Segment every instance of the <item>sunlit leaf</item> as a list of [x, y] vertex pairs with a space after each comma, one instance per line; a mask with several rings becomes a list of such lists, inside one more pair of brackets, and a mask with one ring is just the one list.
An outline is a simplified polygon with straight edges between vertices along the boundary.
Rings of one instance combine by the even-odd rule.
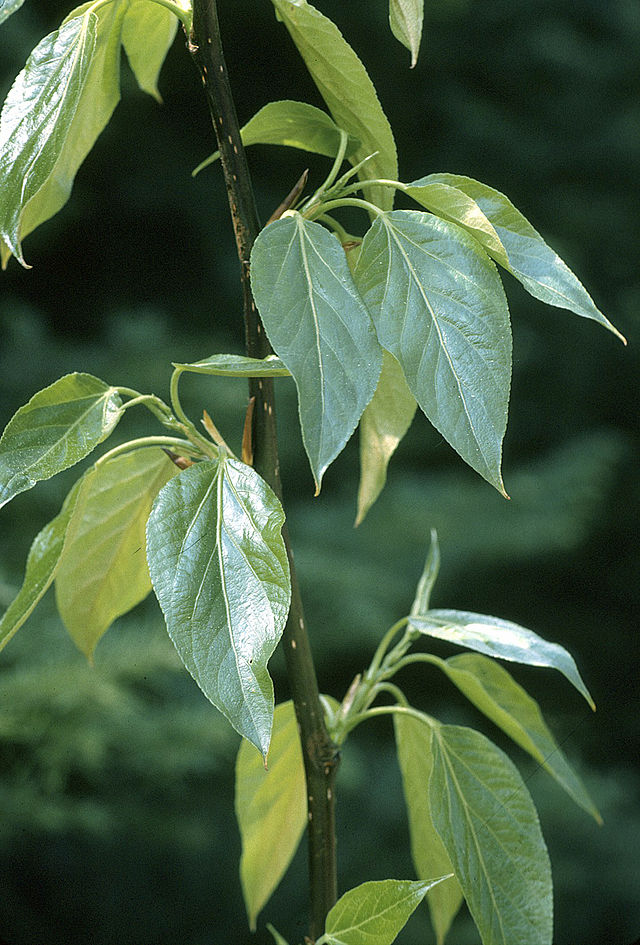
[[130, 4], [122, 27], [122, 42], [132, 70], [141, 89], [161, 101], [157, 83], [160, 70], [175, 37], [178, 21], [174, 13], [157, 3], [149, 0], [134, 0]]
[[420, 616], [428, 612], [429, 605], [432, 591], [438, 576], [440, 565], [440, 553], [436, 529], [431, 529], [431, 538], [430, 545], [423, 571], [417, 586], [416, 593], [411, 610], [411, 616]]
[[237, 355], [223, 354], [217, 354], [210, 357], [194, 363], [174, 363], [174, 367], [190, 372], [211, 375], [232, 376], [245, 378], [250, 377], [262, 377], [291, 376], [289, 371], [278, 357], [274, 355], [259, 359]]
[[417, 61], [422, 33], [424, 5], [424, 0], [390, 0], [389, 9], [389, 16], [391, 29], [394, 35], [411, 53], [411, 67], [414, 67]]
[[26, 0], [0, 0], [0, 24], [4, 22], [11, 15], [19, 9]]

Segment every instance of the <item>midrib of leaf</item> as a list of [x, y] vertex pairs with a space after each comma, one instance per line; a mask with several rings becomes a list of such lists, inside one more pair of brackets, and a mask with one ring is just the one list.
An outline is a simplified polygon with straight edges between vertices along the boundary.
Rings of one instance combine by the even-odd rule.
[[308, 288], [308, 292], [314, 324], [316, 344], [321, 383], [320, 387], [321, 407], [321, 414], [324, 427], [325, 410], [324, 369], [322, 356], [320, 339], [319, 320], [314, 297], [314, 293], [313, 282], [309, 268], [307, 252], [305, 241], [306, 235], [299, 219], [297, 223], [300, 245]]

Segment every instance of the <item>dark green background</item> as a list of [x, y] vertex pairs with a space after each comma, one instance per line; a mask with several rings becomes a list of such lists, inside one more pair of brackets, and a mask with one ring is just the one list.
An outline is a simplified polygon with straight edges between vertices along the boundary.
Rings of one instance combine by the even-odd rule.
[[[599, 829], [522, 754], [510, 748], [432, 669], [409, 673], [404, 682], [414, 701], [445, 720], [477, 725], [513, 754], [537, 803], [555, 874], [557, 945], [627, 945], [640, 934], [640, 792], [638, 721], [638, 381], [640, 86], [637, 67], [640, 9], [632, 0], [428, 0], [421, 58], [415, 70], [389, 32], [382, 0], [325, 0], [318, 6], [338, 23], [369, 68], [397, 137], [403, 181], [439, 170], [467, 174], [506, 192], [583, 280], [601, 308], [630, 340], [627, 350], [598, 326], [532, 300], [506, 276], [514, 330], [514, 382], [504, 468], [509, 504], [467, 469], [423, 418], [417, 418], [391, 467], [388, 488], [361, 528], [353, 531], [358, 445], [352, 442], [327, 476], [317, 500], [296, 429], [296, 409], [289, 381], [279, 385], [280, 424], [289, 516], [323, 690], [340, 697], [388, 625], [408, 610], [433, 526], [439, 531], [443, 562], [433, 604], [492, 613], [515, 620], [570, 648], [599, 707], [595, 716], [557, 673], [513, 670], [536, 697], [569, 757], [580, 770], [606, 821]], [[238, 837], [233, 812], [232, 766], [238, 741], [179, 666], [152, 600], [115, 625], [98, 648], [93, 670], [74, 652], [48, 598], [0, 658], [0, 935], [11, 945], [261, 945], [271, 937], [247, 931], [237, 877]], [[137, 90], [125, 65], [122, 102], [80, 173], [68, 206], [24, 243], [30, 272], [12, 262], [0, 279], [2, 425], [34, 392], [68, 370], [88, 370], [109, 381], [167, 395], [170, 360], [194, 360], [220, 350], [241, 351], [238, 275], [220, 172], [211, 168], [193, 181], [189, 172], [214, 147], [198, 79], [179, 35], [161, 76], [162, 109]], [[342, 890], [368, 878], [411, 877], [403, 802], [387, 723], [359, 731], [346, 748], [340, 777], [339, 844]], [[321, 104], [268, 0], [220, 0], [221, 14], [241, 122], [272, 98], [293, 97]], [[58, 508], [74, 472], [18, 497], [0, 516], [0, 605], [6, 606], [17, 589], [30, 540]], [[69, 11], [59, 0], [31, 0], [1, 28], [0, 91], [3, 97], [34, 44]], [[317, 187], [328, 164], [302, 154], [264, 147], [249, 152], [261, 214], [267, 218], [307, 165]], [[232, 382], [186, 381], [186, 400], [196, 415], [205, 405], [233, 446], [239, 439], [245, 394]], [[302, 853], [263, 916], [294, 941], [305, 932], [305, 861]], [[422, 909], [402, 935], [406, 945], [432, 942]], [[454, 945], [478, 942], [464, 914], [449, 941]], [[278, 654], [271, 663], [279, 699], [288, 693]]]

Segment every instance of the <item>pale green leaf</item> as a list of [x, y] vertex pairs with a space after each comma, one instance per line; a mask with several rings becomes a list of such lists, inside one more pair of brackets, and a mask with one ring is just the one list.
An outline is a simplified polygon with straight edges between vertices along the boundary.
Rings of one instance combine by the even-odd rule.
[[[433, 760], [431, 748], [432, 736], [431, 727], [409, 715], [395, 714], [394, 725], [398, 758], [408, 816], [412, 857], [418, 877], [422, 879], [435, 875], [452, 872], [451, 861], [432, 823], [428, 785], [431, 779]], [[440, 884], [429, 890], [427, 897], [432, 922], [438, 945], [443, 945], [452, 922], [460, 908], [463, 897], [458, 881], [453, 876], [448, 882]]]
[[485, 656], [469, 653], [452, 657], [438, 663], [451, 680], [471, 702], [547, 770], [573, 799], [600, 824], [601, 818], [581, 780], [573, 770], [543, 719], [539, 706], [502, 666]]
[[325, 471], [346, 444], [374, 393], [381, 370], [382, 355], [370, 317], [356, 289], [344, 252], [335, 237], [319, 224], [307, 221], [299, 213], [292, 213], [266, 227], [258, 236], [251, 255], [251, 277], [254, 296], [272, 347], [292, 374], [296, 383], [303, 440], [318, 491]]
[[402, 367], [409, 388], [427, 417], [467, 463], [505, 495], [501, 472], [502, 442], [506, 427], [511, 373], [511, 331], [506, 301], [497, 270], [475, 240], [459, 227], [419, 211], [396, 211], [380, 215], [365, 236], [354, 276], [358, 288], [373, 317], [381, 345], [394, 355]]
[[[550, 305], [567, 309], [578, 315], [596, 321], [625, 341], [624, 337], [598, 309], [585, 289], [565, 263], [545, 242], [540, 235], [504, 194], [484, 184], [464, 176], [438, 173], [430, 175], [409, 185], [409, 193], [430, 209], [468, 228], [494, 258], [518, 279], [531, 295]], [[434, 183], [438, 189], [432, 190]]]
[[471, 649], [492, 657], [527, 665], [554, 668], [561, 672], [583, 696], [594, 710], [595, 705], [578, 671], [572, 656], [559, 644], [548, 642], [533, 632], [513, 622], [490, 616], [455, 610], [434, 609], [420, 616], [410, 616], [409, 624], [420, 633]]
[[293, 703], [289, 701], [277, 706], [274, 714], [273, 729], [266, 770], [261, 756], [246, 740], [242, 741], [236, 763], [235, 792], [235, 808], [242, 840], [240, 871], [243, 894], [250, 927], [255, 930], [257, 916], [282, 879], [298, 847], [307, 822], [307, 804], [305, 775], [299, 736]]
[[63, 554], [56, 576], [56, 601], [61, 618], [77, 647], [90, 659], [100, 638], [117, 617], [127, 612], [147, 596], [151, 588], [146, 558], [146, 524], [154, 498], [162, 487], [178, 470], [160, 449], [143, 449], [117, 456], [93, 468], [85, 476], [67, 532]]
[[224, 714], [235, 729], [267, 756], [274, 708], [273, 685], [266, 666], [284, 630], [290, 603], [289, 568], [281, 530], [285, 517], [277, 497], [253, 469], [221, 453], [217, 460], [200, 462], [181, 472], [162, 489], [154, 504], [147, 527], [147, 552], [151, 579], [166, 620], [168, 632], [184, 664], [210, 701]]
[[380, 494], [385, 485], [389, 461], [411, 424], [417, 406], [415, 398], [408, 388], [401, 367], [392, 355], [383, 350], [382, 370], [373, 398], [362, 415], [359, 430], [360, 458], [360, 480], [358, 494], [356, 525], [360, 524]]
[[159, 73], [168, 52], [174, 40], [178, 24], [176, 16], [167, 8], [149, 0], [132, 0], [122, 26], [122, 42], [132, 70], [141, 89], [147, 92], [160, 102], [162, 101], [157, 85]]
[[394, 35], [411, 53], [411, 68], [416, 65], [421, 40], [423, 24], [424, 0], [390, 0], [389, 9], [389, 17], [391, 29]]
[[67, 528], [73, 512], [82, 480], [75, 485], [67, 496], [59, 514], [39, 532], [32, 544], [27, 560], [25, 574], [22, 587], [3, 615], [0, 621], [0, 650], [4, 647], [28, 618], [51, 585], [62, 555]]
[[321, 940], [329, 945], [391, 945], [410, 917], [430, 889], [449, 877], [441, 876], [429, 881], [408, 881], [390, 880], [367, 882], [350, 890], [342, 896], [329, 912], [326, 922], [326, 931]]
[[[338, 126], [360, 141], [360, 147], [350, 155], [351, 164], [355, 164], [374, 154], [359, 172], [361, 178], [389, 178], [395, 180], [398, 174], [396, 149], [392, 131], [378, 99], [375, 89], [362, 63], [333, 22], [304, 0], [273, 0], [278, 17], [283, 21], [301, 55], [310, 74]], [[393, 190], [382, 188], [372, 188], [367, 191], [368, 199], [385, 210], [393, 206]]]
[[278, 357], [273, 355], [260, 359], [237, 355], [223, 354], [217, 354], [197, 362], [191, 363], [174, 363], [174, 366], [188, 372], [212, 375], [231, 376], [244, 378], [251, 377], [264, 377], [291, 376], [289, 371]]
[[33, 396], [27, 404], [18, 410], [7, 426], [0, 440], [0, 507], [18, 494], [31, 488], [39, 481], [47, 479], [83, 459], [112, 432], [122, 413], [121, 401], [116, 389], [89, 374], [75, 373], [65, 376]]
[[0, 0], [0, 24], [4, 22], [11, 15], [19, 9], [26, 0]]
[[436, 529], [431, 529], [431, 541], [424, 568], [417, 587], [415, 596], [411, 611], [411, 616], [420, 616], [424, 614], [428, 611], [431, 594], [439, 573], [440, 563], [440, 553]]
[[429, 801], [433, 824], [446, 850], [484, 945], [513, 945], [517, 943], [551, 945], [553, 904], [550, 864], [535, 808], [519, 773], [508, 757], [480, 733], [468, 728], [432, 723], [433, 768], [429, 784]]
[[267, 923], [266, 927], [272, 936], [276, 945], [288, 945], [288, 942], [284, 938], [271, 924]]

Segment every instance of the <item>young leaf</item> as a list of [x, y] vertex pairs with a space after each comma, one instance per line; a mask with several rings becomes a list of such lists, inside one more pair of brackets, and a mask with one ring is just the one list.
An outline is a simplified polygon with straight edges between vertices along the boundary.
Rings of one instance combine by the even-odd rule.
[[411, 67], [416, 66], [422, 33], [424, 0], [390, 0], [389, 9], [389, 17], [391, 29], [394, 36], [411, 52]]
[[431, 529], [431, 541], [424, 568], [417, 587], [415, 596], [411, 611], [411, 616], [421, 616], [428, 612], [431, 594], [439, 573], [440, 563], [440, 553], [436, 529]]
[[297, 849], [307, 822], [307, 805], [305, 775], [299, 736], [293, 703], [289, 701], [275, 707], [273, 729], [266, 770], [260, 755], [243, 739], [237, 757], [235, 784], [235, 807], [242, 840], [240, 871], [243, 894], [251, 930], [255, 931], [257, 917], [284, 875]]
[[151, 580], [166, 619], [167, 628], [181, 659], [208, 699], [224, 714], [235, 729], [267, 756], [273, 715], [273, 685], [266, 666], [282, 634], [290, 604], [290, 584], [287, 557], [281, 530], [285, 517], [277, 497], [253, 469], [221, 453], [217, 460], [201, 462], [181, 472], [162, 489], [154, 504], [147, 527], [147, 551]]
[[465, 653], [442, 661], [441, 667], [451, 680], [470, 701], [546, 769], [573, 799], [600, 824], [601, 818], [582, 782], [570, 766], [544, 720], [538, 705], [501, 665], [493, 660], [478, 654]]
[[264, 377], [291, 376], [289, 371], [278, 357], [274, 355], [259, 359], [237, 355], [217, 354], [197, 362], [188, 364], [176, 363], [172, 366], [188, 372], [212, 375], [232, 376], [245, 378], [250, 377]]
[[63, 555], [56, 576], [56, 600], [60, 615], [77, 647], [90, 659], [100, 638], [115, 619], [128, 611], [145, 598], [151, 589], [145, 551], [146, 545], [145, 528], [153, 500], [159, 491], [178, 471], [160, 449], [143, 449], [117, 456], [93, 468], [85, 476], [67, 532]]
[[584, 697], [594, 711], [595, 705], [579, 673], [572, 657], [561, 645], [546, 641], [533, 632], [509, 621], [499, 618], [462, 611], [436, 609], [419, 616], [410, 616], [409, 623], [419, 633], [447, 641], [485, 654], [492, 657], [534, 666], [554, 668], [560, 671]]
[[82, 480], [79, 480], [74, 486], [67, 496], [59, 514], [41, 530], [34, 540], [28, 555], [24, 579], [21, 589], [0, 620], [0, 650], [6, 645], [31, 614], [52, 583], [62, 554], [67, 530], [78, 496]]
[[1, 0], [0, 5], [0, 24], [4, 22], [11, 15], [19, 9], [26, 0]]
[[415, 398], [408, 388], [401, 367], [392, 355], [383, 350], [382, 370], [373, 398], [362, 415], [359, 430], [361, 472], [358, 494], [356, 526], [361, 523], [383, 489], [386, 481], [387, 469], [390, 459], [410, 426], [417, 406]]
[[559, 256], [546, 244], [540, 235], [505, 195], [482, 183], [463, 176], [438, 173], [411, 183], [409, 192], [416, 200], [446, 218], [466, 227], [494, 258], [518, 279], [531, 295], [550, 305], [567, 309], [580, 316], [594, 320], [610, 330], [624, 342], [624, 337], [598, 309], [580, 282]]
[[[333, 22], [304, 0], [273, 0], [278, 17], [283, 21], [301, 55], [310, 74], [338, 126], [360, 141], [360, 147], [349, 156], [353, 165], [374, 154], [360, 172], [360, 177], [396, 179], [398, 174], [396, 149], [391, 128], [378, 100], [375, 89], [362, 63]], [[385, 188], [370, 188], [367, 192], [368, 199], [385, 210], [393, 206], [393, 190]]]
[[511, 333], [506, 299], [496, 269], [475, 241], [459, 227], [418, 211], [396, 211], [379, 216], [365, 236], [355, 272], [355, 281], [373, 317], [381, 345], [394, 355], [403, 369], [409, 388], [427, 417], [468, 464], [505, 495], [501, 472], [502, 441], [506, 427], [511, 371]]
[[324, 472], [344, 447], [374, 393], [381, 370], [382, 355], [370, 317], [356, 289], [343, 251], [337, 240], [321, 225], [306, 220], [297, 212], [266, 226], [255, 242], [251, 258], [251, 278], [255, 299], [271, 344], [294, 378], [297, 387], [302, 437], [319, 493]]
[[391, 945], [417, 907], [430, 889], [449, 877], [442, 876], [428, 881], [407, 881], [391, 880], [367, 882], [350, 890], [342, 896], [327, 915], [325, 935], [320, 940], [330, 945]]
[[[451, 861], [432, 823], [428, 788], [433, 768], [433, 757], [431, 748], [432, 734], [430, 726], [411, 716], [398, 714], [393, 716], [398, 759], [402, 777], [403, 788], [408, 815], [412, 858], [418, 876], [422, 879], [441, 873], [452, 872]], [[438, 945], [443, 945], [452, 922], [462, 903], [463, 897], [458, 880], [453, 877], [448, 882], [437, 885], [428, 891], [427, 898], [432, 922]]]
[[159, 73], [169, 49], [173, 43], [178, 25], [178, 20], [173, 12], [155, 2], [148, 0], [133, 0], [130, 4], [122, 27], [122, 42], [132, 70], [141, 89], [154, 97], [158, 102], [162, 101], [157, 85]]
[[275, 945], [288, 945], [288, 942], [284, 938], [271, 924], [267, 923], [266, 927], [274, 939]]
[[28, 404], [19, 409], [7, 426], [0, 440], [0, 507], [20, 493], [33, 487], [37, 482], [51, 477], [83, 459], [113, 431], [122, 413], [121, 401], [116, 389], [89, 374], [74, 373], [65, 376], [32, 397]]
[[433, 769], [429, 784], [429, 803], [434, 826], [446, 850], [484, 945], [513, 945], [519, 943], [552, 944], [552, 887], [550, 866], [535, 807], [516, 768], [506, 755], [481, 734], [469, 728], [438, 724], [433, 726]]

